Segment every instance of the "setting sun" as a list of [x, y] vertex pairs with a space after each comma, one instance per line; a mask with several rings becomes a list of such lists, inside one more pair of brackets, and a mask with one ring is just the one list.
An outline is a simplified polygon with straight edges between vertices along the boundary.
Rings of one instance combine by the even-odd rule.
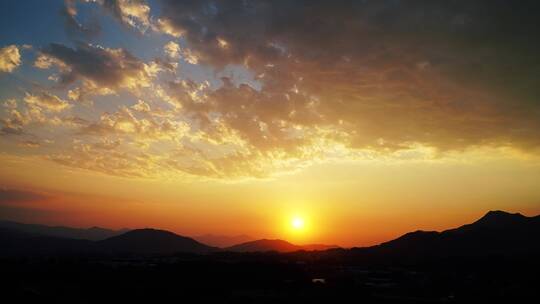
[[294, 217], [291, 222], [292, 227], [297, 230], [303, 229], [305, 224], [303, 219], [299, 217]]
[[534, 302], [540, 283], [540, 182], [540, 0], [403, 0], [283, 1], [261, 0], [0, 0], [0, 268], [4, 273], [0, 298], [66, 303], [113, 299], [136, 302], [247, 303], [436, 302]]

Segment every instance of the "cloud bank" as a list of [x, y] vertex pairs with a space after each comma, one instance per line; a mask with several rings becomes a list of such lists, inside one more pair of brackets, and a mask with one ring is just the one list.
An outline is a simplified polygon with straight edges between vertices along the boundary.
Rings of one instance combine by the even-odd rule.
[[[47, 153], [46, 158], [65, 165], [122, 176], [145, 177], [164, 175], [197, 176], [216, 178], [266, 177], [278, 172], [293, 171], [316, 162], [345, 159], [366, 159], [407, 154], [422, 159], [478, 148], [508, 148], [537, 155], [540, 144], [540, 64], [537, 59], [540, 52], [539, 20], [536, 15], [540, 5], [535, 1], [440, 1], [436, 0], [386, 1], [261, 1], [160, 0], [156, 9], [144, 1], [95, 1], [107, 13], [142, 37], [159, 37], [164, 43], [155, 47], [151, 56], [142, 59], [124, 47], [110, 47], [80, 42], [72, 46], [54, 43], [41, 48], [34, 63], [35, 68], [56, 72], [56, 88], [64, 89], [66, 98], [47, 93], [28, 93], [25, 98], [27, 108], [5, 108], [9, 115], [2, 120], [4, 134], [24, 134], [30, 120], [69, 128], [70, 148]], [[117, 96], [115, 110], [94, 107], [94, 114], [80, 117], [79, 105], [71, 105], [66, 99], [74, 101], [94, 100], [102, 96]], [[20, 63], [16, 46], [9, 46], [2, 56], [2, 71], [12, 72]], [[83, 26], [76, 22], [77, 12], [74, 2], [67, 1], [66, 12], [73, 27], [84, 37]], [[36, 106], [49, 115], [47, 120], [37, 118]]]

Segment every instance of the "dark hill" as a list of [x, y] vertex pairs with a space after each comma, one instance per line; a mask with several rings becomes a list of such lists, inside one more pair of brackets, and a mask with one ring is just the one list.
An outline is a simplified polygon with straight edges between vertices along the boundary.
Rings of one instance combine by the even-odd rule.
[[52, 255], [67, 255], [65, 254], [83, 256], [87, 254], [91, 254], [96, 252], [95, 243], [89, 240], [71, 239], [38, 235], [9, 228], [4, 228], [0, 227], [0, 256], [15, 256]]
[[491, 211], [475, 222], [461, 227], [440, 232], [428, 231], [418, 231], [406, 234], [396, 239], [371, 248], [377, 253], [392, 254], [404, 256], [434, 256], [438, 257], [453, 256], [505, 255], [540, 253], [540, 216], [532, 217], [527, 217], [520, 214], [512, 214], [501, 211]]
[[266, 252], [270, 251], [281, 252], [291, 252], [303, 250], [308, 251], [317, 251], [326, 250], [332, 248], [337, 248], [337, 246], [319, 244], [303, 245], [295, 245], [283, 240], [275, 239], [277, 240], [264, 239], [248, 242], [243, 243], [223, 249], [227, 251], [240, 252]]
[[97, 242], [99, 248], [110, 252], [125, 253], [161, 254], [168, 254], [180, 252], [193, 253], [205, 253], [218, 250], [217, 249], [198, 242], [191, 238], [178, 235], [169, 231], [152, 229], [147, 228], [133, 230], [126, 233]]
[[283, 252], [291, 252], [301, 250], [301, 246], [295, 245], [283, 240], [278, 240], [262, 239], [254, 241], [247, 242], [229, 247], [225, 249], [226, 251], [241, 252], [266, 252], [270, 251]]
[[[477, 221], [457, 228], [440, 232], [430, 231], [419, 231], [408, 233], [394, 240], [371, 247], [348, 250], [333, 250], [337, 253], [344, 253], [354, 258], [373, 258], [380, 260], [399, 258], [422, 259], [429, 257], [442, 258], [455, 256], [472, 257], [501, 255], [512, 256], [535, 255], [540, 254], [540, 216], [528, 217], [518, 214], [512, 214], [501, 211], [491, 211]], [[69, 238], [53, 237], [12, 228], [0, 227], [0, 255], [37, 254], [71, 254], [86, 255], [107, 253], [120, 254], [128, 253], [133, 254], [205, 253], [218, 251], [218, 248], [206, 245], [191, 238], [178, 235], [168, 231], [151, 229], [138, 229], [100, 241], [93, 241]], [[289, 252], [304, 250], [324, 250], [335, 246], [315, 245], [298, 246], [282, 240], [272, 240], [264, 239], [231, 246], [224, 250], [235, 252], [264, 252], [268, 251]]]
[[211, 246], [223, 248], [232, 246], [238, 244], [248, 242], [253, 240], [253, 238], [247, 235], [238, 235], [232, 236], [222, 235], [207, 234], [201, 235], [194, 237], [194, 239], [202, 243], [207, 244]]

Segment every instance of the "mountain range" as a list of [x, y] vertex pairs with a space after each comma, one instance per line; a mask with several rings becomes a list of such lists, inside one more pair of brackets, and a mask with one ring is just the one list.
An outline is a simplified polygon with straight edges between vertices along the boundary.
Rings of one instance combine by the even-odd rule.
[[285, 252], [291, 252], [303, 250], [308, 251], [320, 251], [339, 247], [332, 245], [314, 244], [306, 245], [295, 245], [283, 240], [275, 239], [276, 240], [264, 239], [252, 241], [239, 244], [225, 248], [224, 250], [228, 251], [237, 252], [266, 252], [270, 251]]
[[518, 213], [509, 213], [501, 211], [490, 211], [481, 218], [473, 223], [440, 232], [432, 231], [417, 231], [406, 234], [394, 240], [369, 248], [379, 253], [398, 253], [402, 256], [434, 256], [438, 257], [451, 256], [528, 254], [540, 252], [540, 216], [528, 217]]
[[232, 236], [222, 235], [206, 234], [204, 235], [195, 236], [194, 239], [202, 243], [207, 244], [211, 246], [223, 248], [229, 247], [235, 245], [255, 240], [253, 238], [247, 235], [238, 235]]
[[59, 237], [63, 238], [80, 239], [91, 240], [96, 241], [105, 239], [128, 232], [128, 229], [113, 230], [99, 227], [81, 228], [76, 228], [61, 226], [52, 226], [33, 224], [26, 224], [10, 221], [0, 221], [0, 228], [6, 228], [37, 235]]
[[201, 254], [224, 251], [235, 252], [261, 252], [274, 251], [281, 252], [339, 250], [362, 255], [379, 256], [426, 257], [501, 255], [530, 254], [540, 253], [540, 216], [531, 217], [499, 211], [490, 211], [476, 222], [442, 232], [430, 231], [415, 231], [376, 246], [360, 248], [353, 248], [349, 250], [339, 249], [335, 246], [321, 245], [295, 245], [283, 240], [273, 240], [265, 239], [245, 242], [224, 248], [207, 245], [192, 238], [178, 235], [168, 231], [148, 228], [132, 230], [125, 232], [97, 228], [83, 229], [22, 224], [4, 221], [0, 223], [0, 255], [35, 254], [156, 254], [163, 255], [183, 252]]

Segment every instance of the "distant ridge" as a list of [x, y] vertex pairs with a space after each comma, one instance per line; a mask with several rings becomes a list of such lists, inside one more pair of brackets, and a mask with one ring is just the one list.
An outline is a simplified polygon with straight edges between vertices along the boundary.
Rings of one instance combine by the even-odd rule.
[[266, 252], [270, 251], [283, 252], [291, 252], [301, 250], [301, 246], [294, 245], [286, 241], [277, 239], [263, 239], [242, 243], [224, 249], [227, 251], [238, 252]]
[[101, 240], [127, 232], [130, 229], [112, 230], [99, 227], [83, 228], [76, 228], [61, 226], [52, 226], [36, 224], [28, 224], [4, 220], [0, 220], [0, 227], [7, 228], [19, 231], [42, 236], [46, 236], [66, 238], [92, 240], [94, 241]]
[[217, 247], [224, 248], [243, 243], [248, 242], [253, 240], [253, 238], [247, 235], [240, 235], [228, 236], [224, 235], [204, 234], [206, 235], [201, 235], [193, 237], [196, 240], [202, 243]]
[[260, 240], [252, 241], [239, 244], [223, 249], [227, 251], [238, 252], [266, 252], [270, 251], [281, 252], [291, 252], [303, 250], [308, 251], [317, 251], [326, 250], [332, 248], [337, 248], [337, 246], [324, 245], [320, 244], [304, 245], [295, 245], [283, 240], [275, 239], [274, 240], [268, 239], [262, 239]]
[[[433, 231], [417, 231], [408, 233], [396, 239], [370, 247], [346, 249], [338, 249], [334, 251], [346, 254], [346, 256], [358, 259], [391, 259], [402, 258], [409, 259], [442, 258], [455, 256], [468, 257], [501, 255], [532, 256], [540, 254], [540, 216], [531, 217], [499, 211], [490, 211], [477, 221], [460, 227], [439, 232]], [[223, 251], [218, 248], [206, 245], [193, 239], [167, 231], [147, 228], [134, 230], [99, 241], [95, 241], [49, 236], [28, 232], [26, 225], [22, 224], [26, 231], [10, 227], [0, 227], [0, 255], [51, 254], [74, 254], [81, 255], [104, 254], [172, 254], [184, 252], [202, 254]], [[304, 250], [326, 250], [336, 247], [323, 245], [295, 245], [283, 240], [262, 239], [243, 243], [228, 247], [222, 250], [233, 252], [266, 252], [270, 251], [286, 253]]]

